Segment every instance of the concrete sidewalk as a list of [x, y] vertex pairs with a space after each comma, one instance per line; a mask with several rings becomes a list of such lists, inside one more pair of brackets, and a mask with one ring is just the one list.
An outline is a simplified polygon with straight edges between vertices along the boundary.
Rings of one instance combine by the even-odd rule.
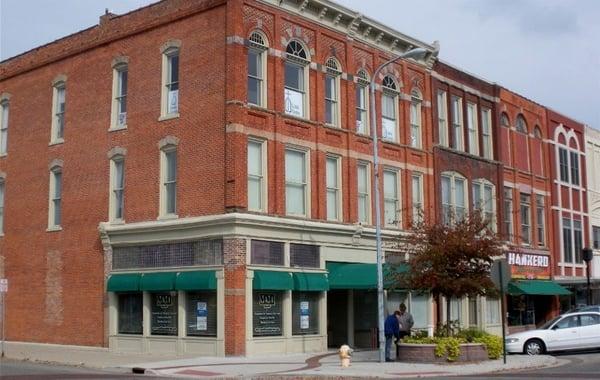
[[280, 355], [253, 357], [189, 357], [161, 355], [140, 355], [113, 353], [103, 348], [7, 342], [5, 352], [8, 358], [64, 364], [104, 369], [124, 373], [131, 373], [133, 368], [144, 370], [146, 374], [183, 378], [224, 378], [307, 377], [390, 378], [481, 374], [500, 371], [556, 366], [567, 362], [550, 356], [533, 356], [515, 355], [509, 356], [506, 365], [500, 360], [466, 364], [451, 364], [378, 363], [378, 351], [358, 351], [354, 352], [351, 368], [341, 368], [336, 351], [319, 354]]

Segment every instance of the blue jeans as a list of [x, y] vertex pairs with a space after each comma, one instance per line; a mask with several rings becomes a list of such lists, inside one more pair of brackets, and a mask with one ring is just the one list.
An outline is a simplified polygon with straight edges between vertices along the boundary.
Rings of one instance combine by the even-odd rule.
[[394, 336], [395, 335], [386, 335], [385, 338], [385, 358], [391, 360], [392, 358], [391, 356], [392, 344]]

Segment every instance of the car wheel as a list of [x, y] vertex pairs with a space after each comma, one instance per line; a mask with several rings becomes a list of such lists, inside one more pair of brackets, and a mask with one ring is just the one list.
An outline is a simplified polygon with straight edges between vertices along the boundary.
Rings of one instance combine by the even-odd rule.
[[530, 355], [539, 355], [544, 353], [545, 352], [545, 348], [544, 344], [541, 340], [537, 339], [532, 339], [528, 341], [527, 341], [524, 346], [524, 353]]

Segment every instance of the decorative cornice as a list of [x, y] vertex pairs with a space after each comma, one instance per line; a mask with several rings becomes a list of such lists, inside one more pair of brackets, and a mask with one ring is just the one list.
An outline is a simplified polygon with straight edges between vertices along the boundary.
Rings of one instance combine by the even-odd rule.
[[122, 157], [126, 156], [127, 152], [127, 149], [122, 147], [117, 147], [119, 146], [115, 147], [114, 147], [107, 152], [107, 155], [109, 159], [114, 159], [118, 157]]

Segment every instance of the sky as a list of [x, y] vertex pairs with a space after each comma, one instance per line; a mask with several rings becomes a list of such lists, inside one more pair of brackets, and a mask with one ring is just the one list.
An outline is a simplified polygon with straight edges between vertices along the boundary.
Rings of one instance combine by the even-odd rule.
[[[429, 43], [439, 39], [441, 46], [440, 59], [485, 79], [496, 83], [595, 128], [600, 130], [600, 21], [600, 0], [348, 0], [336, 0], [341, 4], [406, 34]], [[98, 18], [107, 7], [112, 13], [121, 14], [153, 2], [153, 0], [0, 0], [0, 59], [5, 59], [59, 38], [97, 24]]]

